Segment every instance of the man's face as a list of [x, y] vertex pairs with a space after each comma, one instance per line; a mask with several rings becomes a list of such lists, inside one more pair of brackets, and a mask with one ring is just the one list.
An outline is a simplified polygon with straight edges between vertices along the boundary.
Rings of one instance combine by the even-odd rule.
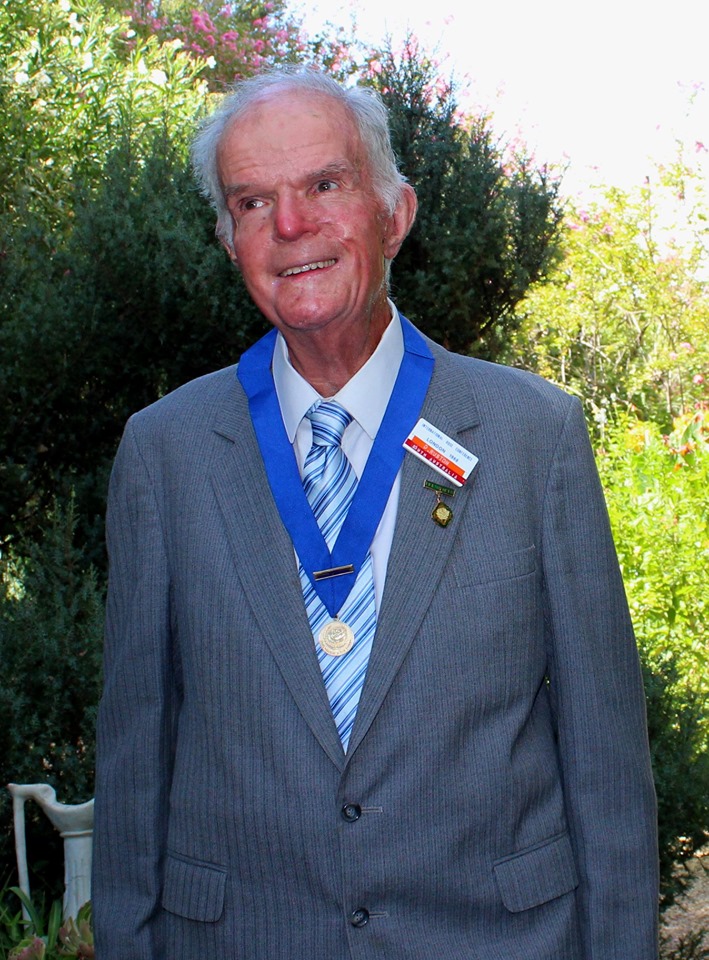
[[238, 264], [253, 300], [265, 316], [288, 338], [289, 332], [320, 331], [335, 323], [342, 332], [348, 325], [374, 321], [386, 325], [385, 257], [394, 257], [404, 236], [394, 238], [393, 218], [386, 216], [373, 193], [370, 174], [356, 128], [341, 105], [327, 97], [292, 91], [279, 92], [258, 101], [226, 130], [218, 154], [220, 175], [234, 223], [232, 259]]

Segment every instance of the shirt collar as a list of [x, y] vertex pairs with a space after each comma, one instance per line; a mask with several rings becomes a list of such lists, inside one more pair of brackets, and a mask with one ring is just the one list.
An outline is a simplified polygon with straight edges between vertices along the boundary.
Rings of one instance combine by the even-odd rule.
[[[388, 404], [404, 353], [403, 336], [399, 314], [392, 301], [388, 301], [392, 312], [392, 320], [385, 330], [374, 352], [366, 362], [334, 397], [349, 412], [371, 439], [375, 438]], [[305, 414], [315, 402], [323, 398], [291, 365], [285, 340], [279, 332], [273, 358], [273, 376], [282, 416], [289, 440], [293, 444], [299, 425]]]

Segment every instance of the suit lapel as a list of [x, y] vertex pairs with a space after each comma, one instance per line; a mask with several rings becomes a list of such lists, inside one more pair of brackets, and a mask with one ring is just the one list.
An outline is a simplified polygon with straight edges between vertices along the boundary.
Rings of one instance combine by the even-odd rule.
[[[404, 461], [395, 532], [387, 568], [387, 578], [366, 680], [348, 750], [348, 759], [366, 734], [407, 654], [440, 582], [461, 521], [474, 489], [475, 472], [450, 503], [454, 519], [443, 529], [430, 518], [436, 496], [424, 487], [424, 480], [446, 481], [425, 463], [407, 453]], [[471, 396], [470, 380], [446, 352], [433, 345], [436, 367], [421, 415], [463, 446], [475, 452], [473, 427], [479, 422]]]
[[338, 768], [343, 768], [344, 755], [330, 709], [304, 605], [291, 541], [281, 521], [272, 496], [242, 389], [235, 380], [234, 386], [217, 417], [214, 430], [225, 439], [224, 454], [212, 473], [212, 483], [235, 561], [236, 570], [261, 632], [301, 713], [325, 751]]
[[[303, 717], [333, 763], [341, 770], [346, 762], [326, 694], [303, 601], [291, 541], [277, 513], [241, 386], [236, 381], [215, 421], [214, 430], [224, 438], [225, 453], [212, 472], [212, 482], [243, 589], [265, 640]], [[430, 519], [436, 496], [423, 486], [425, 480], [443, 480], [426, 464], [408, 454], [404, 459], [396, 525], [388, 566], [386, 583], [370, 663], [348, 751], [350, 757], [369, 729], [407, 654], [441, 580], [461, 520], [473, 492], [475, 473], [452, 502], [454, 518], [444, 529]], [[447, 352], [431, 343], [436, 365], [421, 415], [474, 453], [474, 428], [478, 422], [468, 376]], [[250, 550], [250, 544], [268, 544], [268, 549]]]

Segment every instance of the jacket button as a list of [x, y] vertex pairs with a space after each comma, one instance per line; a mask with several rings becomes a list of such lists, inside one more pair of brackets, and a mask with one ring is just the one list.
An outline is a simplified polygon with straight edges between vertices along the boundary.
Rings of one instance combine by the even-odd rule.
[[368, 910], [364, 908], [358, 908], [352, 912], [349, 919], [353, 927], [363, 927], [368, 923], [370, 915]]
[[361, 805], [354, 803], [345, 803], [341, 809], [341, 814], [344, 820], [351, 823], [357, 821], [360, 817], [362, 812]]

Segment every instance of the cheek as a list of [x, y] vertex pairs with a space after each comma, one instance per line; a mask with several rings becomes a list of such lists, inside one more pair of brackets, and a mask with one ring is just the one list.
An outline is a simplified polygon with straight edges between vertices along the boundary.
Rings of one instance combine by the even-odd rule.
[[235, 235], [234, 248], [236, 259], [245, 278], [250, 275], [256, 278], [266, 270], [267, 258], [264, 245], [258, 234], [251, 231], [245, 232]]

